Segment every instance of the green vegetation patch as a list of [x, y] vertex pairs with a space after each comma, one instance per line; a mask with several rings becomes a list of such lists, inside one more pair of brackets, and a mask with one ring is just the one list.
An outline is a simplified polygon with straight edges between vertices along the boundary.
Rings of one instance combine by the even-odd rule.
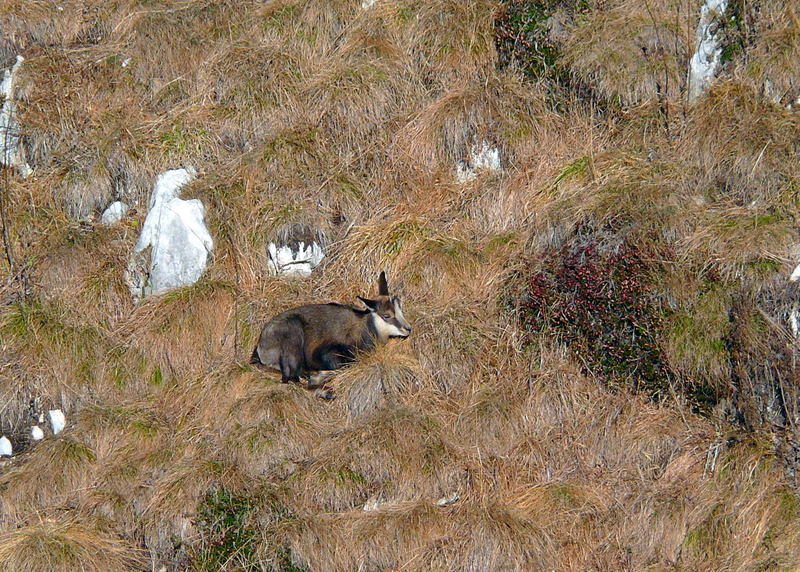
[[256, 555], [259, 534], [256, 519], [257, 505], [248, 497], [237, 495], [225, 489], [215, 489], [208, 493], [199, 507], [197, 526], [202, 539], [200, 548], [194, 555], [194, 563], [201, 570], [223, 570], [233, 566], [240, 570], [259, 570]]
[[540, 79], [562, 72], [557, 71], [557, 63], [560, 54], [557, 45], [550, 39], [549, 28], [549, 19], [559, 2], [551, 0], [532, 1], [516, 0], [508, 0], [502, 3], [495, 20], [495, 40], [498, 52], [498, 61], [501, 68], [515, 64], [531, 79]]
[[203, 146], [207, 144], [210, 136], [208, 131], [203, 128], [196, 128], [177, 122], [168, 129], [159, 133], [159, 139], [166, 154], [173, 153], [179, 155], [183, 155], [189, 153], [196, 153], [200, 152]]
[[688, 532], [684, 542], [685, 548], [695, 555], [710, 559], [716, 557], [724, 551], [724, 547], [729, 541], [733, 526], [732, 516], [726, 513], [722, 504], [717, 504], [699, 524]]
[[[281, 542], [279, 526], [292, 520], [292, 516], [283, 504], [271, 493], [249, 495], [237, 493], [222, 487], [216, 487], [209, 491], [199, 505], [196, 520], [199, 538], [190, 548], [189, 552], [194, 569], [206, 571], [231, 570], [255, 571], [268, 570], [284, 572], [301, 572], [305, 569], [293, 563], [289, 548]], [[265, 521], [272, 523], [265, 527]]]
[[547, 80], [551, 87], [577, 88], [562, 55], [562, 49], [556, 38], [560, 32], [569, 22], [589, 11], [591, 6], [589, 0], [504, 0], [495, 14], [494, 29], [494, 38], [498, 56], [498, 65], [501, 69], [513, 66], [521, 70], [528, 79], [535, 81]]
[[720, 56], [720, 61], [723, 65], [734, 60], [737, 57], [743, 54], [748, 46], [751, 31], [747, 29], [747, 8], [745, 0], [732, 0], [728, 5], [724, 13], [720, 15], [719, 19], [722, 38], [723, 36], [722, 48]]
[[90, 383], [94, 378], [96, 366], [104, 350], [108, 348], [109, 342], [102, 332], [93, 326], [73, 323], [76, 319], [67, 308], [55, 302], [31, 298], [8, 305], [0, 314], [0, 341], [13, 344], [20, 352], [33, 360], [50, 359], [62, 359], [73, 372], [72, 377]]
[[717, 380], [729, 379], [731, 373], [729, 348], [731, 324], [728, 311], [732, 302], [727, 288], [720, 284], [711, 282], [706, 290], [691, 298], [686, 307], [680, 309], [667, 318], [664, 325], [663, 344], [671, 365], [694, 383], [686, 390], [694, 396], [694, 401], [701, 411], [709, 411], [715, 403], [715, 387]]

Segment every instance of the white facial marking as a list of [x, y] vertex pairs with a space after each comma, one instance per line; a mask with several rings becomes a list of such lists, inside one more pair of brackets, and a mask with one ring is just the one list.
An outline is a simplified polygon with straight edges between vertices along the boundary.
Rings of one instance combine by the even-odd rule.
[[383, 342], [394, 336], [403, 336], [407, 335], [394, 325], [387, 322], [377, 313], [373, 312], [375, 329], [379, 337]]

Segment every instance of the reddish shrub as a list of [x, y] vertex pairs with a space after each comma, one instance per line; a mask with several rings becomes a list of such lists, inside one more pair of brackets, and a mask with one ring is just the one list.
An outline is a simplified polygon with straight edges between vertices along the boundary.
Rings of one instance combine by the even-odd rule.
[[593, 373], [606, 376], [613, 382], [632, 383], [635, 389], [645, 390], [654, 395], [662, 394], [669, 386], [670, 373], [657, 342], [657, 336], [662, 314], [654, 302], [649, 269], [636, 249], [625, 243], [613, 251], [603, 253], [595, 240], [578, 247], [569, 247], [546, 253], [543, 268], [527, 276], [519, 305], [521, 323], [531, 334], [552, 332], [577, 352]]

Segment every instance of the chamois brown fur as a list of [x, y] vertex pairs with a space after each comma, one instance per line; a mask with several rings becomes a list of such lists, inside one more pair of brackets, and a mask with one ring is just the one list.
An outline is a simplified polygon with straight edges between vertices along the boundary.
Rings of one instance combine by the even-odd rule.
[[[384, 342], [391, 337], [407, 337], [412, 329], [404, 319], [397, 297], [390, 296], [384, 272], [379, 276], [379, 296], [373, 300], [359, 297], [368, 308], [363, 310], [351, 306], [335, 303], [304, 305], [278, 314], [265, 324], [250, 360], [251, 364], [280, 371], [283, 382], [297, 382], [302, 377], [308, 377], [311, 372], [335, 370], [352, 361], [358, 352], [371, 350], [378, 342]], [[318, 387], [318, 383], [310, 382], [309, 387]]]

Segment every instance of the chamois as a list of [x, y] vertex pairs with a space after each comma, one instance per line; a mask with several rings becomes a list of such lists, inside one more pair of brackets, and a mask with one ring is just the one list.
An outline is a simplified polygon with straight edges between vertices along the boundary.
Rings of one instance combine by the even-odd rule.
[[[301, 377], [308, 379], [307, 389], [320, 389], [335, 370], [353, 361], [358, 352], [367, 351], [391, 338], [407, 338], [413, 329], [403, 316], [401, 305], [397, 297], [390, 295], [385, 272], [381, 272], [378, 282], [378, 297], [372, 300], [358, 296], [367, 308], [362, 310], [352, 306], [335, 303], [305, 305], [285, 311], [275, 316], [264, 325], [257, 345], [253, 351], [250, 363], [263, 368], [280, 371], [283, 382], [299, 382]], [[333, 398], [331, 393], [319, 396]]]

